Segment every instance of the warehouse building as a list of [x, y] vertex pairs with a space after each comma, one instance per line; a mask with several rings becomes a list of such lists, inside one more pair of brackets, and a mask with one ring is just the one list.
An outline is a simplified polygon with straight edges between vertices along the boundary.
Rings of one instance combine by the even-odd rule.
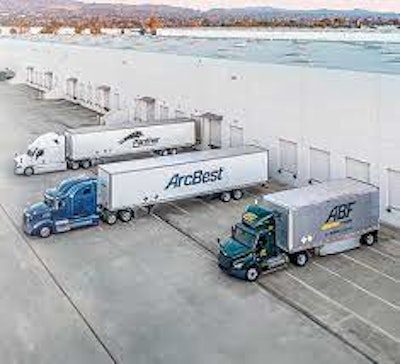
[[[85, 86], [81, 86], [87, 97], [88, 93], [98, 95], [97, 100], [103, 100], [102, 107], [112, 111], [116, 102], [113, 97], [118, 97], [118, 107], [127, 107], [130, 101], [151, 97], [155, 102], [151, 106], [157, 105], [156, 100], [163, 100], [159, 107], [164, 107], [163, 114], [176, 109], [183, 114], [201, 117], [214, 146], [234, 146], [251, 143], [266, 147], [270, 150], [270, 175], [280, 182], [296, 186], [344, 177], [354, 178], [379, 186], [381, 190], [381, 215], [385, 222], [400, 226], [400, 162], [398, 156], [400, 107], [397, 98], [400, 93], [400, 74], [393, 65], [388, 65], [389, 72], [382, 72], [374, 66], [362, 70], [346, 69], [326, 69], [335, 67], [310, 67], [307, 54], [296, 54], [297, 61], [290, 65], [255, 62], [228, 56], [223, 59], [207, 58], [199, 56], [148, 53], [128, 50], [55, 44], [32, 43], [29, 47], [26, 43], [4, 40], [1, 47], [13, 54], [12, 66], [19, 70], [20, 80], [25, 81], [28, 67], [52, 73], [52, 77], [57, 78], [58, 90], [55, 94], [79, 100], [80, 85], [92, 84], [90, 90]], [[300, 49], [307, 46], [296, 45]], [[165, 110], [165, 101], [169, 109]]]

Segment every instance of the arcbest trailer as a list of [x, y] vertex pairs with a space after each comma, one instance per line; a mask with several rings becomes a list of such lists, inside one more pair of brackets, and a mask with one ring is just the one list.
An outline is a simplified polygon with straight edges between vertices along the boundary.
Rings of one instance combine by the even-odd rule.
[[160, 158], [149, 158], [98, 166], [98, 177], [82, 177], [63, 181], [57, 188], [46, 191], [44, 195], [44, 201], [31, 206], [24, 211], [24, 232], [45, 238], [54, 233], [63, 232], [81, 227], [97, 225], [102, 220], [111, 225], [115, 224], [118, 219], [128, 223], [134, 216], [137, 209], [148, 207], [161, 203], [205, 195], [217, 195], [225, 202], [229, 202], [232, 198], [237, 200], [242, 198], [244, 188], [265, 183], [268, 179], [268, 151], [251, 145], [246, 147], [219, 150], [219, 149], [186, 153]]
[[350, 179], [332, 181], [307, 187], [270, 194], [263, 197], [257, 204], [249, 206], [245, 211], [240, 222], [233, 226], [231, 237], [220, 244], [220, 250], [218, 259], [219, 265], [225, 272], [239, 278], [255, 281], [262, 272], [275, 270], [286, 265], [290, 261], [298, 266], [305, 266], [311, 254], [322, 256], [341, 252], [358, 247], [363, 243], [369, 246], [373, 245], [377, 240], [379, 225], [379, 191], [377, 187]]
[[49, 133], [39, 136], [28, 148], [27, 152], [16, 157], [14, 170], [16, 174], [23, 174], [28, 176], [56, 171], [62, 171], [68, 168], [75, 170], [81, 167], [86, 169], [95, 164], [110, 162], [136, 156], [140, 154], [151, 152], [161, 155], [176, 154], [179, 149], [191, 148], [196, 145], [195, 121], [187, 118], [179, 118], [170, 120], [162, 120], [154, 123], [111, 127], [105, 126], [94, 126], [68, 130], [63, 134]]

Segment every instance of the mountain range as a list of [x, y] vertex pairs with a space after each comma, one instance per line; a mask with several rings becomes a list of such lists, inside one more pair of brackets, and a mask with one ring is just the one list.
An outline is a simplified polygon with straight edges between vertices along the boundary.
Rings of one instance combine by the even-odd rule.
[[199, 18], [238, 19], [250, 18], [256, 20], [266, 20], [279, 17], [290, 18], [329, 18], [336, 17], [359, 18], [398, 18], [400, 14], [392, 13], [379, 13], [361, 9], [347, 10], [332, 10], [328, 9], [306, 10], [292, 10], [269, 7], [253, 7], [235, 8], [227, 9], [217, 8], [205, 11], [194, 10], [190, 8], [162, 5], [139, 5], [96, 3], [86, 3], [74, 0], [0, 0], [0, 13], [20, 14], [55, 13], [59, 11], [66, 11], [73, 12], [77, 15], [94, 16], [111, 15], [127, 17], [128, 16], [133, 16], [141, 18], [156, 15], [163, 18], [180, 18], [184, 19]]

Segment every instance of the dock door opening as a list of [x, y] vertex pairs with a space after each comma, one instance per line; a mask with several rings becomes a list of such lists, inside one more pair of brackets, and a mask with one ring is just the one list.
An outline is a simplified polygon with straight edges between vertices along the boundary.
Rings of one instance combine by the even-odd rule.
[[346, 177], [361, 181], [363, 182], [370, 183], [370, 164], [366, 162], [349, 157], [346, 157]]
[[235, 125], [231, 125], [230, 128], [230, 147], [238, 147], [243, 146], [244, 142], [244, 135], [243, 128]]
[[331, 173], [330, 160], [330, 153], [326, 151], [316, 148], [310, 147], [310, 178], [309, 183], [317, 182], [321, 182], [328, 181], [330, 178]]
[[201, 144], [204, 149], [209, 148], [213, 149], [214, 148], [221, 148], [221, 136], [222, 120], [223, 120], [222, 116], [210, 113], [206, 113], [199, 117], [200, 122], [201, 136]]
[[396, 170], [389, 169], [388, 172], [388, 200], [387, 209], [390, 213], [393, 209], [394, 210], [400, 211], [400, 171]]
[[288, 140], [280, 139], [279, 142], [279, 168], [278, 172], [280, 173], [285, 172], [293, 175], [293, 178], [297, 178], [298, 168], [297, 143]]

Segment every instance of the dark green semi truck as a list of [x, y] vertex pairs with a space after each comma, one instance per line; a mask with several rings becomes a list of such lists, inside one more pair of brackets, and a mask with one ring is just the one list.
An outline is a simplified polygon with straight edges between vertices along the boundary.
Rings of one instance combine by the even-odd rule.
[[220, 248], [218, 260], [219, 267], [229, 274], [250, 281], [255, 281], [262, 272], [275, 270], [286, 266], [290, 261], [298, 266], [305, 266], [311, 255], [318, 255], [322, 256], [341, 252], [359, 247], [363, 243], [367, 245], [373, 245], [377, 240], [377, 235], [379, 227], [379, 191], [377, 187], [362, 182], [349, 179], [343, 179], [291, 190], [265, 195], [255, 204], [247, 207], [240, 222], [236, 223], [232, 228], [231, 236], [224, 241], [219, 243]]

